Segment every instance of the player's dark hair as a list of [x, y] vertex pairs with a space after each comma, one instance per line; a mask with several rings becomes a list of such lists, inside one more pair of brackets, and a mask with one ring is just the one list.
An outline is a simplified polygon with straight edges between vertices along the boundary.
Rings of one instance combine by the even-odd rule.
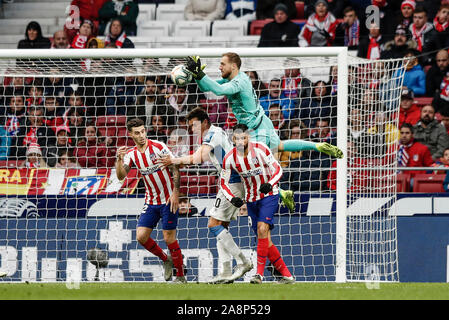
[[206, 119], [208, 123], [210, 123], [210, 119], [207, 113], [204, 109], [200, 107], [197, 107], [195, 108], [189, 112], [186, 118], [187, 121], [189, 121], [196, 118], [197, 119], [201, 122], [205, 121]]
[[229, 60], [232, 63], [236, 63], [237, 67], [240, 69], [242, 63], [241, 60], [240, 56], [237, 54], [232, 52], [229, 52], [225, 53], [221, 56], [226, 56]]
[[127, 127], [127, 129], [130, 133], [132, 130], [132, 128], [137, 127], [144, 126], [144, 121], [142, 119], [138, 118], [133, 118], [128, 121], [126, 125]]
[[246, 132], [248, 130], [248, 126], [244, 124], [240, 123], [240, 124], [235, 125], [233, 129], [234, 133], [236, 131]]

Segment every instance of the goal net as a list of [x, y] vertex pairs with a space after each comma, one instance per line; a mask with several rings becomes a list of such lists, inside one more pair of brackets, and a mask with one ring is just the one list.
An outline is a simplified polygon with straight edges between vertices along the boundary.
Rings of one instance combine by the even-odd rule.
[[[398, 136], [398, 112], [404, 65], [403, 60], [369, 61], [352, 57], [343, 49], [237, 49], [127, 50], [102, 49], [70, 50], [0, 50], [1, 159], [0, 178], [0, 269], [9, 275], [2, 281], [164, 281], [161, 261], [136, 242], [137, 221], [144, 205], [145, 187], [136, 169], [132, 169], [123, 182], [117, 179], [114, 166], [118, 146], [135, 146], [127, 133], [126, 120], [136, 117], [144, 119], [149, 138], [164, 142], [175, 156], [191, 154], [200, 146], [202, 138], [190, 132], [185, 118], [188, 112], [199, 105], [208, 112], [212, 124], [231, 133], [236, 120], [226, 98], [202, 92], [194, 82], [185, 87], [177, 87], [170, 80], [169, 71], [191, 54], [199, 54], [207, 65], [205, 71], [212, 79], [218, 79], [221, 54], [227, 51], [237, 51], [242, 57], [242, 70], [250, 76], [258, 99], [282, 140], [301, 139], [336, 144], [348, 155], [342, 160], [336, 160], [314, 151], [280, 152], [278, 156], [284, 171], [280, 187], [295, 191], [296, 211], [292, 213], [280, 206], [271, 237], [297, 281], [399, 281], [395, 219], [393, 210], [396, 193], [396, 143]], [[182, 168], [180, 208], [177, 235], [187, 270], [187, 281], [206, 282], [219, 271], [216, 241], [207, 228], [208, 214], [215, 203], [218, 175], [211, 163]], [[229, 230], [246, 256], [256, 262], [256, 238], [251, 228], [246, 209], [242, 207], [237, 221], [232, 221]], [[160, 224], [150, 236], [165, 250]], [[276, 280], [276, 275], [266, 268], [266, 280]], [[256, 271], [252, 270], [242, 280], [247, 281]]]

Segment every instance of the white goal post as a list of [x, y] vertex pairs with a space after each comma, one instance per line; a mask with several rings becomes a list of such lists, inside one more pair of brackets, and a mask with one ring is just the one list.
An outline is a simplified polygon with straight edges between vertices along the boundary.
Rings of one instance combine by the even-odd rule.
[[[293, 252], [296, 246], [305, 246], [286, 260], [288, 267], [298, 268], [305, 276], [298, 281], [334, 281], [338, 282], [357, 281], [399, 281], [396, 235], [396, 219], [394, 215], [396, 150], [384, 126], [398, 124], [399, 103], [403, 74], [403, 60], [371, 61], [356, 58], [350, 55], [346, 47], [321, 47], [316, 48], [224, 48], [136, 49], [96, 49], [70, 50], [62, 49], [0, 50], [0, 81], [9, 77], [36, 77], [46, 78], [58, 76], [64, 79], [75, 75], [79, 77], [115, 77], [131, 75], [144, 77], [153, 74], [168, 74], [168, 66], [155, 70], [141, 68], [143, 59], [171, 59], [199, 55], [208, 65], [205, 71], [213, 78], [217, 78], [218, 60], [224, 52], [236, 52], [242, 59], [242, 71], [258, 70], [269, 72], [283, 68], [299, 68], [313, 74], [315, 69], [338, 67], [338, 73], [328, 77], [336, 77], [336, 121], [335, 126], [337, 146], [343, 151], [344, 158], [336, 161], [336, 176], [335, 190], [311, 192], [310, 199], [323, 199], [314, 210], [309, 207], [286, 219], [294, 221], [294, 226], [285, 230], [300, 229], [288, 248]], [[76, 273], [80, 265], [83, 280], [93, 280], [91, 266], [81, 257], [69, 257], [68, 253], [42, 257], [33, 250], [34, 242], [28, 239], [29, 245], [21, 245], [21, 254], [14, 252], [14, 246], [22, 235], [19, 230], [12, 236], [12, 220], [24, 218], [8, 216], [6, 208], [2, 208], [0, 231], [7, 239], [0, 239], [0, 269], [7, 270], [14, 281], [26, 279], [25, 272], [31, 272], [30, 280], [45, 281], [45, 268], [40, 266], [46, 263], [51, 266], [48, 272], [50, 281], [66, 280], [72, 268]], [[351, 136], [350, 121], [353, 109], [362, 110], [361, 125], [371, 134], [359, 144], [364, 151], [348, 151], [348, 144], [352, 149], [358, 136]], [[108, 228], [98, 237], [110, 247], [114, 244], [103, 239], [114, 232], [120, 233], [123, 226], [119, 223], [112, 225], [113, 220], [106, 223], [100, 222], [94, 227]], [[198, 270], [207, 269], [207, 276], [215, 274], [216, 266], [215, 255], [211, 258], [214, 262], [213, 266], [201, 266], [201, 257], [209, 259], [210, 253], [192, 247], [191, 252], [195, 251], [198, 257]], [[327, 240], [319, 240], [311, 246], [302, 243], [304, 238], [313, 241], [314, 234], [306, 235], [302, 228], [323, 228]], [[85, 62], [98, 60], [107, 61], [99, 69], [74, 67], [80, 60]], [[320, 212], [314, 212], [328, 207], [330, 212], [322, 212], [326, 217], [324, 221], [331, 220], [329, 227], [320, 227]], [[21, 262], [22, 274], [7, 262], [8, 254]], [[311, 255], [312, 265], [295, 266], [295, 261], [304, 261], [309, 259], [298, 258], [300, 254]], [[126, 274], [115, 278], [110, 271], [109, 278], [103, 274], [103, 281], [119, 281], [128, 279]], [[65, 259], [66, 267], [63, 271], [50, 269], [59, 263], [60, 256]], [[324, 247], [330, 246], [332, 253], [317, 253], [318, 258], [313, 256], [319, 246]], [[131, 254], [144, 264], [139, 251], [143, 247], [135, 247]], [[154, 273], [155, 268], [142, 266], [139, 274]], [[0, 199], [14, 199], [14, 192], [0, 193]], [[109, 264], [124, 265], [122, 256], [118, 255]], [[24, 267], [26, 254], [32, 255], [32, 267]], [[134, 240], [120, 234], [121, 246]], [[247, 252], [251, 252], [250, 235], [243, 245]], [[376, 95], [376, 102], [366, 101], [365, 97], [370, 94]], [[126, 272], [137, 266], [130, 258]], [[324, 201], [329, 195], [335, 196], [335, 204]], [[82, 204], [87, 207], [102, 210], [101, 205]], [[189, 238], [190, 223], [187, 228], [180, 235]], [[60, 74], [55, 75], [52, 68], [55, 60]], [[383, 142], [374, 141], [372, 146], [368, 146], [374, 135]], [[207, 281], [205, 276], [198, 275], [195, 279], [199, 281]], [[87, 218], [85, 229], [87, 235], [91, 226]], [[114, 202], [103, 209], [114, 211]], [[316, 275], [309, 276], [309, 270], [317, 268]], [[30, 69], [27, 64], [37, 60], [35, 67]], [[205, 228], [204, 223], [196, 223], [197, 228]], [[39, 223], [30, 223], [26, 226], [32, 228]], [[352, 188], [357, 183], [364, 184], [359, 188]], [[57, 215], [52, 213], [52, 219], [58, 220]], [[239, 245], [240, 228], [236, 240]], [[67, 226], [72, 225], [70, 221], [65, 221]], [[248, 233], [252, 229], [241, 229]], [[372, 158], [380, 161], [371, 163]], [[37, 251], [43, 250], [36, 244]], [[385, 186], [379, 180], [387, 181]], [[299, 195], [301, 190], [293, 190]], [[109, 251], [117, 253], [117, 248]], [[201, 239], [208, 236], [198, 235]], [[388, 160], [379, 160], [383, 156]], [[383, 114], [384, 118], [377, 120]], [[15, 241], [9, 237], [16, 237]]]

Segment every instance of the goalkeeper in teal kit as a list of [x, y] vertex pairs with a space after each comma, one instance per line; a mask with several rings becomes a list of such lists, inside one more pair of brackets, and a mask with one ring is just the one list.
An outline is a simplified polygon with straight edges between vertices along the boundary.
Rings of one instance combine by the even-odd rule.
[[[241, 64], [241, 60], [238, 54], [230, 52], [223, 54], [221, 60], [219, 68], [221, 72], [222, 79], [215, 81], [208, 77], [203, 71], [205, 66], [201, 64], [199, 56], [188, 57], [186, 67], [191, 72], [197, 83], [200, 89], [204, 92], [210, 91], [219, 96], [225, 95], [228, 99], [231, 105], [232, 111], [238, 122], [246, 125], [250, 129], [252, 141], [262, 141], [275, 152], [286, 151], [294, 152], [304, 150], [315, 150], [339, 158], [343, 157], [342, 151], [337, 147], [327, 143], [316, 143], [298, 139], [281, 141], [275, 130], [271, 121], [266, 115], [261, 105], [260, 105], [251, 81], [245, 73], [240, 71]], [[294, 211], [294, 205], [291, 191], [281, 191], [280, 195], [283, 202], [289, 207], [290, 211]]]

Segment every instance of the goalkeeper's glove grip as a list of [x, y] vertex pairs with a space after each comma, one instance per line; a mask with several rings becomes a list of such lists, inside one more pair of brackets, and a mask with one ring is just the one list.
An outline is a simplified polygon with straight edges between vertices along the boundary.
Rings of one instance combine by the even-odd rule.
[[272, 191], [273, 186], [269, 183], [265, 183], [261, 185], [259, 191], [264, 194], [266, 194]]
[[233, 197], [231, 200], [231, 205], [232, 203], [235, 207], [240, 208], [242, 205], [243, 207], [244, 202], [241, 198], [237, 197]]
[[198, 56], [194, 57], [189, 56], [188, 58], [187, 56], [187, 61], [186, 68], [192, 73], [193, 77], [197, 80], [201, 80], [205, 75], [204, 71], [203, 73], [204, 66], [201, 65], [201, 61], [199, 57]]

